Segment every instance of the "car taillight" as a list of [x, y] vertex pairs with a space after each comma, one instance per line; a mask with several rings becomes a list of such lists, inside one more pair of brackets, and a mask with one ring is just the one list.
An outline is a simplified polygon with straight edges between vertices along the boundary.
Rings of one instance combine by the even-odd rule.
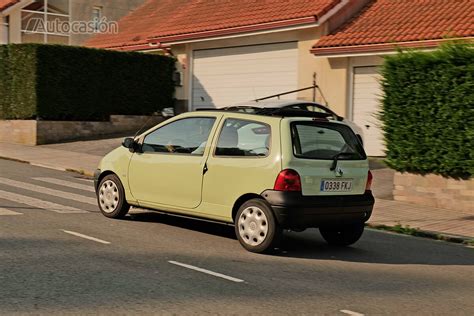
[[365, 190], [368, 191], [366, 190], [371, 190], [372, 180], [373, 180], [373, 176], [370, 170], [368, 172], [368, 176]]
[[274, 190], [279, 191], [301, 191], [301, 182], [299, 174], [294, 170], [290, 169], [286, 169], [282, 171], [281, 171], [278, 176], [275, 182], [274, 189]]

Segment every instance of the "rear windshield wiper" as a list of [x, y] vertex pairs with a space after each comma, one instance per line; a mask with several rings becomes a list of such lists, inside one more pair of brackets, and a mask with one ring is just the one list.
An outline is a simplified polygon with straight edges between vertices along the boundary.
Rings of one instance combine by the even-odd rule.
[[358, 154], [354, 152], [340, 152], [333, 157], [333, 162], [330, 169], [332, 171], [336, 170], [338, 162], [340, 156], [347, 155], [353, 156]]

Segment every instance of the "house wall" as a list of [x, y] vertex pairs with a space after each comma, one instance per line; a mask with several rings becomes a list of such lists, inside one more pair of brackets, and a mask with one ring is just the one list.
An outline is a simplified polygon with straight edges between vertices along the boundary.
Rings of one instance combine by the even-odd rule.
[[[353, 68], [364, 66], [377, 66], [383, 63], [383, 56], [366, 56], [329, 58], [325, 57], [313, 57], [314, 61], [314, 68], [317, 74], [317, 84], [319, 85], [324, 96], [328, 102], [329, 107], [339, 114], [350, 119], [352, 118], [352, 102]], [[324, 104], [324, 101], [320, 93], [318, 93], [317, 101]]]
[[21, 9], [19, 8], [14, 9], [9, 15], [9, 43], [21, 43]]
[[[98, 7], [102, 8], [102, 16], [106, 18], [109, 21], [117, 21], [129, 13], [144, 2], [146, 0], [71, 0], [71, 21], [92, 21], [92, 11], [94, 7]], [[79, 45], [92, 36], [91, 34], [78, 34], [71, 36], [71, 45]]]
[[[190, 84], [192, 69], [192, 53], [194, 50], [218, 48], [275, 43], [295, 41], [298, 42], [298, 82], [297, 86], [301, 88], [312, 85], [315, 60], [309, 51], [315, 40], [321, 36], [321, 29], [316, 27], [306, 29], [282, 32], [278, 32], [259, 35], [246, 36], [226, 39], [203, 41], [199, 42], [175, 45], [171, 47], [173, 54], [178, 59], [177, 70], [183, 72], [183, 86], [176, 88], [176, 97], [178, 100], [178, 108], [188, 107], [190, 95]], [[307, 100], [312, 100], [312, 91], [305, 91], [298, 94], [298, 99]]]
[[[143, 3], [146, 0], [63, 0], [66, 1], [70, 1], [70, 21], [85, 21], [87, 22], [92, 20], [92, 11], [94, 7], [102, 7], [102, 16], [107, 18], [108, 21], [117, 21], [124, 16]], [[21, 28], [21, 5], [7, 10], [10, 22], [9, 29], [9, 43], [22, 43]], [[69, 45], [79, 45], [95, 34], [71, 34]], [[28, 1], [24, 2], [27, 6]]]
[[[316, 57], [309, 52], [315, 42], [327, 28], [327, 24], [321, 27], [317, 27], [294, 31], [282, 32], [233, 38], [229, 39], [213, 40], [184, 44], [175, 45], [171, 46], [173, 54], [178, 59], [177, 70], [183, 73], [183, 85], [176, 89], [177, 108], [179, 112], [188, 110], [190, 92], [190, 84], [192, 69], [192, 51], [196, 50], [271, 43], [294, 41], [298, 41], [298, 87], [301, 88], [313, 85], [313, 73], [316, 73], [316, 82], [320, 87], [321, 91], [316, 92], [316, 101], [325, 105], [324, 96], [330, 108], [340, 115], [351, 118], [352, 114], [352, 84], [354, 67], [379, 65], [383, 64], [383, 57], [377, 56], [340, 57], [336, 58]], [[313, 96], [313, 90], [298, 92], [298, 99], [311, 101]]]

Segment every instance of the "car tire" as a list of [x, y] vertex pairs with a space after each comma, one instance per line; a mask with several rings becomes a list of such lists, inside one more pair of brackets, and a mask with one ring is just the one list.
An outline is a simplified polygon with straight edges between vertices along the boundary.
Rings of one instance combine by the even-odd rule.
[[348, 246], [353, 244], [358, 241], [361, 237], [364, 231], [364, 223], [358, 223], [354, 224], [351, 224], [339, 226], [327, 227], [323, 227], [319, 228], [320, 232], [322, 236], [328, 244], [336, 246]]
[[280, 242], [282, 234], [282, 230], [276, 219], [270, 206], [263, 199], [251, 199], [240, 206], [235, 219], [235, 231], [237, 238], [242, 246], [248, 251], [256, 253], [269, 253], [273, 252]]
[[107, 217], [116, 219], [123, 218], [128, 212], [131, 206], [127, 203], [123, 186], [119, 178], [115, 174], [111, 174], [106, 176], [101, 180], [97, 190], [97, 198], [98, 204], [102, 214]]

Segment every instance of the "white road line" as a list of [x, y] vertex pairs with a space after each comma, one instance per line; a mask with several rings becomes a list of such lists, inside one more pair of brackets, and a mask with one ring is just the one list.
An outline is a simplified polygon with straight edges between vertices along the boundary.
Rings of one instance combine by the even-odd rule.
[[76, 232], [65, 230], [60, 230], [63, 231], [65, 233], [72, 235], [89, 240], [97, 242], [103, 244], [111, 244], [110, 242], [106, 241], [93, 237], [82, 234]]
[[3, 199], [22, 204], [28, 205], [33, 207], [64, 214], [75, 213], [89, 213], [89, 212], [72, 207], [58, 204], [22, 195], [6, 191], [0, 190], [0, 198]]
[[85, 181], [89, 183], [92, 183], [94, 181], [91, 179], [79, 178], [75, 178], [76, 180]]
[[9, 210], [4, 208], [0, 208], [0, 216], [9, 216], [24, 215], [21, 213]]
[[34, 166], [39, 167], [55, 170], [60, 171], [65, 171], [65, 169], [63, 168], [53, 166], [45, 164], [35, 163], [30, 162], [30, 165]]
[[45, 182], [58, 185], [77, 189], [92, 192], [96, 193], [95, 192], [95, 190], [92, 184], [90, 185], [80, 184], [68, 181], [58, 179], [54, 178], [45, 178], [39, 177], [37, 178], [33, 178], [33, 180], [42, 181], [40, 182]]
[[71, 200], [92, 205], [97, 206], [97, 202], [95, 198], [91, 198], [81, 195], [62, 191], [48, 188], [28, 183], [9, 179], [5, 178], [0, 178], [0, 184], [8, 185], [22, 189], [28, 190], [49, 195], [56, 196], [62, 198]]
[[183, 267], [200, 272], [204, 273], [221, 278], [231, 281], [239, 283], [244, 282], [244, 280], [239, 279], [229, 276], [219, 273], [197, 267], [190, 265], [174, 261], [168, 261], [169, 263]]
[[348, 310], [340, 310], [340, 312], [353, 316], [364, 316], [364, 314]]

